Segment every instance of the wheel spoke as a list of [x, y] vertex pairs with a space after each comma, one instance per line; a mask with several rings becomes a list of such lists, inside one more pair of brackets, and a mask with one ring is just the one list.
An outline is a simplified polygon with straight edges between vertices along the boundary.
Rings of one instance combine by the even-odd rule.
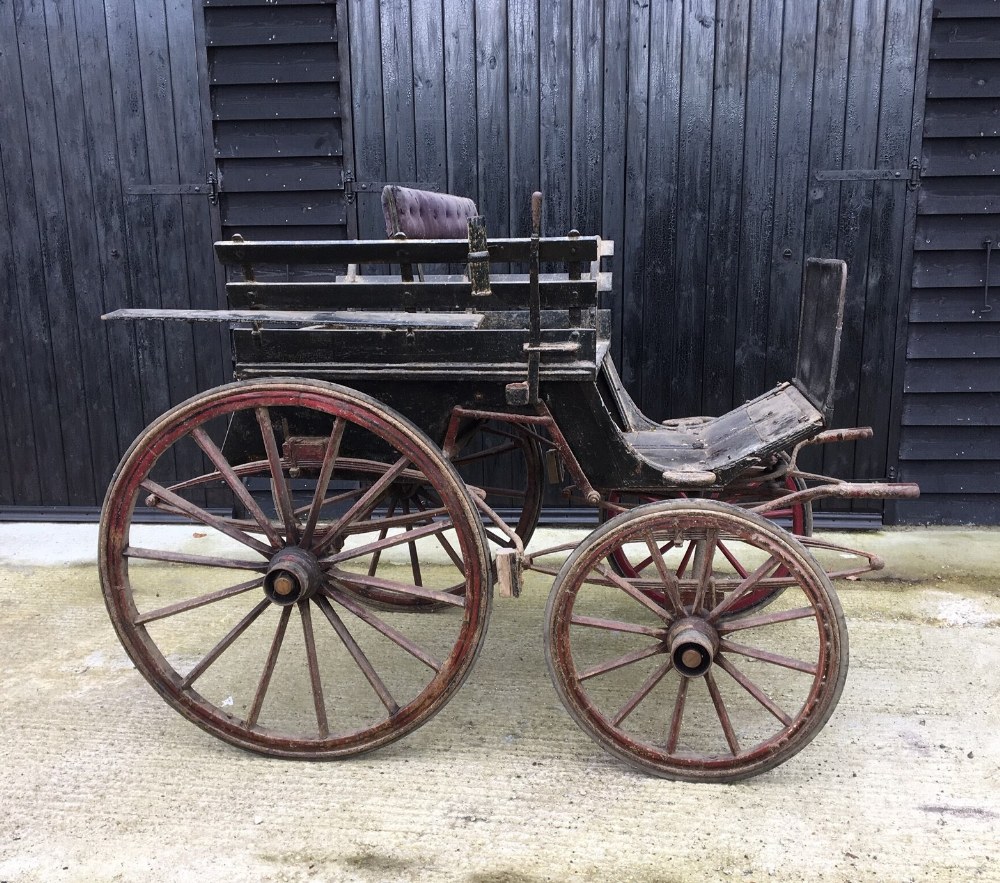
[[793, 721], [779, 706], [745, 675], [741, 672], [724, 656], [720, 654], [716, 656], [715, 662], [726, 672], [770, 713], [783, 724], [787, 727], [791, 725]]
[[600, 574], [651, 612], [665, 621], [670, 622], [672, 618], [668, 611], [663, 608], [624, 578], [620, 577], [603, 564], [597, 563], [594, 567]]
[[[460, 555], [456, 552], [451, 544], [445, 537], [439, 533], [435, 535], [437, 540], [464, 577], [465, 573], [465, 565], [463, 560]], [[419, 494], [415, 497], [415, 501], [418, 508], [425, 516], [429, 515], [429, 511], [421, 500]]]
[[298, 527], [292, 506], [290, 492], [283, 471], [269, 411], [266, 407], [257, 407], [256, 412], [271, 474], [273, 495], [276, 508], [280, 515], [284, 524], [288, 541], [293, 544], [298, 542]]
[[270, 599], [264, 598], [235, 625], [202, 659], [181, 681], [181, 687], [187, 690], [221, 655], [271, 604]]
[[572, 624], [599, 629], [618, 632], [640, 634], [658, 638], [665, 638], [666, 631], [662, 628], [651, 627], [622, 621], [618, 621], [579, 615], [574, 615], [570, 618]]
[[734, 568], [741, 578], [745, 578], [749, 575], [745, 568], [723, 542], [718, 541], [717, 546], [727, 560]]
[[325, 597], [317, 596], [316, 602], [346, 648], [391, 716], [399, 711], [399, 707], [361, 648], [357, 643], [344, 623]]
[[633, 651], [606, 662], [591, 667], [577, 675], [577, 681], [583, 681], [619, 669], [655, 655], [666, 653], [669, 648], [661, 642], [641, 649]]
[[[381, 556], [381, 548], [376, 548], [369, 565], [368, 572], [368, 576], [375, 576]], [[390, 502], [387, 511], [387, 516], [391, 517], [395, 510], [397, 502], [394, 497]], [[389, 529], [388, 527], [383, 527], [379, 532], [378, 542], [386, 539]]]
[[329, 730], [325, 702], [316, 649], [309, 600], [305, 599], [297, 602], [302, 622], [303, 632], [315, 712], [319, 734], [321, 738], [326, 738], [329, 734]]
[[779, 623], [812, 617], [816, 617], [816, 612], [812, 606], [740, 618], [728, 621], [717, 626], [718, 633], [722, 635], [741, 630], [772, 625]]
[[[411, 568], [415, 586], [422, 586], [422, 580], [418, 555], [416, 545], [413, 536], [413, 531], [412, 526], [408, 525], [404, 530], [404, 536], [410, 537], [407, 542]], [[409, 502], [404, 499], [403, 502], [404, 510], [404, 514], [410, 514], [410, 509]]]
[[688, 543], [688, 546], [676, 571], [676, 575], [678, 579], [682, 578], [685, 572], [696, 547], [696, 542], [693, 540]]
[[307, 549], [310, 545], [324, 501], [325, 496], [333, 471], [346, 425], [343, 418], [338, 417], [335, 421], [326, 445], [323, 459], [315, 489], [312, 503], [302, 536], [301, 545]]
[[136, 616], [132, 621], [137, 625], [143, 624], [172, 616], [179, 613], [205, 606], [214, 602], [238, 595], [261, 586], [263, 582], [263, 577], [211, 592], [194, 598], [179, 602]]
[[314, 548], [314, 553], [320, 555], [336, 538], [343, 529], [357, 518], [367, 516], [392, 483], [411, 461], [405, 456], [397, 460], [335, 523], [328, 528]]
[[451, 461], [456, 467], [480, 460], [496, 456], [513, 451], [519, 448], [514, 442], [502, 443], [491, 448], [454, 458]]
[[251, 728], [256, 725], [265, 697], [280, 651], [292, 610], [292, 606], [287, 606], [282, 609], [280, 617], [262, 673], [257, 689], [246, 719], [247, 726]]
[[[448, 520], [429, 524], [418, 528], [407, 528], [405, 533], [382, 537], [365, 545], [342, 550], [341, 552], [320, 559], [321, 564], [330, 565], [357, 558], [373, 552], [378, 554], [386, 549], [405, 544], [414, 546], [417, 539], [428, 536], [439, 534], [453, 527], [452, 521]], [[371, 571], [368, 576], [374, 576]]]
[[689, 679], [685, 677], [680, 677], [677, 694], [672, 715], [666, 748], [667, 754], [674, 754], [676, 750], [681, 728], [687, 693], [689, 683]]
[[740, 750], [739, 743], [734, 730], [720, 691], [711, 670], [705, 673], [706, 683], [714, 706], [725, 736], [728, 745], [733, 756], [738, 756]]
[[662, 553], [673, 546], [673, 541], [661, 548], [657, 544], [651, 534], [647, 533], [644, 538], [650, 551], [650, 560], [654, 562], [663, 583], [665, 593], [672, 606], [675, 615], [682, 617], [685, 613], [679, 592], [677, 576], [669, 571]]
[[746, 657], [756, 659], [779, 666], [813, 675], [817, 674], [818, 668], [816, 664], [807, 662], [723, 639], [720, 644], [720, 648], [726, 652], [739, 654]]
[[705, 540], [699, 540], [695, 563], [697, 586], [693, 602], [693, 612], [698, 612], [701, 608], [706, 595], [713, 570], [714, 555], [718, 544], [718, 532], [710, 530], [706, 532]]
[[651, 673], [639, 688], [627, 701], [612, 720], [613, 726], [619, 726], [634, 710], [671, 669], [673, 665], [673, 661], [669, 659]]
[[338, 571], [334, 574], [330, 574], [331, 578], [348, 585], [358, 586], [362, 588], [368, 587], [387, 590], [440, 602], [453, 606], [465, 607], [465, 597], [423, 587], [401, 583], [391, 580], [343, 571]]
[[353, 614], [407, 652], [436, 672], [442, 668], [442, 663], [406, 636], [382, 620], [368, 609], [340, 591], [327, 585], [324, 590], [327, 595]]
[[184, 514], [204, 525], [212, 527], [269, 558], [274, 549], [241, 530], [227, 523], [222, 519], [168, 490], [152, 480], [147, 478], [139, 486], [155, 497], [168, 503]]
[[707, 618], [708, 622], [714, 622], [742, 598], [751, 591], [766, 577], [777, 568], [780, 562], [772, 555], [752, 573], [745, 577], [740, 584], [721, 601], [709, 614]]
[[207, 567], [257, 571], [267, 571], [268, 563], [264, 561], [253, 562], [209, 556], [202, 556], [193, 554], [128, 546], [122, 551], [123, 557], [167, 562], [188, 564]]
[[275, 548], [280, 548], [284, 543], [267, 517], [215, 443], [201, 427], [196, 427], [191, 431], [191, 436], [215, 467], [237, 498], [242, 503]]

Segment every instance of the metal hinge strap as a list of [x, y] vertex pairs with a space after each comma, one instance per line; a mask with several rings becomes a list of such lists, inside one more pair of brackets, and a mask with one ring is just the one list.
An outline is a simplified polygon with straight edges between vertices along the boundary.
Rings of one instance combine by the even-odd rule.
[[880, 181], [884, 180], [905, 182], [908, 189], [915, 190], [921, 185], [922, 168], [919, 159], [913, 157], [906, 169], [834, 169], [817, 171], [815, 175], [816, 181]]
[[353, 170], [347, 169], [341, 172], [346, 204], [350, 205], [354, 203], [358, 194], [381, 194], [382, 189], [387, 185], [392, 185], [435, 192], [440, 192], [440, 186], [435, 182], [364, 181], [356, 181]]

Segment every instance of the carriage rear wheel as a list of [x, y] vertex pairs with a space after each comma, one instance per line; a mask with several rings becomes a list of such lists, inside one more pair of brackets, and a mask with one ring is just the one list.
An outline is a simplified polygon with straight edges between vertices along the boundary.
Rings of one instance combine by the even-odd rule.
[[[547, 605], [545, 645], [550, 672], [563, 703], [582, 728], [608, 751], [636, 767], [671, 779], [731, 782], [770, 769], [798, 752], [817, 734], [835, 709], [849, 667], [847, 637], [842, 611], [829, 579], [809, 552], [790, 535], [759, 515], [714, 500], [672, 500], [652, 503], [621, 514], [595, 530], [568, 558], [556, 579]], [[653, 558], [651, 570], [632, 577], [618, 575], [607, 562], [619, 550], [631, 558], [641, 551]], [[764, 612], [741, 611], [741, 601], [760, 589], [776, 594]]]
[[[285, 757], [338, 757], [374, 749], [412, 731], [444, 706], [468, 674], [482, 643], [490, 611], [489, 560], [478, 513], [457, 473], [428, 438], [410, 422], [361, 393], [318, 381], [283, 379], [236, 382], [193, 397], [160, 417], [136, 440], [121, 463], [105, 498], [99, 548], [102, 585], [111, 620], [135, 665], [172, 707], [213, 735], [249, 750]], [[439, 602], [446, 611], [435, 618], [376, 613], [360, 601], [369, 591]], [[394, 487], [422, 487], [437, 505], [416, 515], [388, 510]], [[409, 564], [407, 549], [434, 545], [446, 551], [419, 572]], [[138, 523], [145, 508], [168, 514], [179, 523], [151, 530]], [[400, 558], [389, 573], [371, 576], [372, 561]], [[246, 486], [254, 480], [268, 488], [270, 500], [255, 498]]]

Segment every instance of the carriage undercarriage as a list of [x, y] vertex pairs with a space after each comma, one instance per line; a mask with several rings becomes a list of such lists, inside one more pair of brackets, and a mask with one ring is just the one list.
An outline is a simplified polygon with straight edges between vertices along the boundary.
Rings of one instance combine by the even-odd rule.
[[[798, 454], [807, 445], [864, 438], [866, 430], [824, 430], [838, 353], [806, 351], [795, 379], [721, 417], [652, 423], [627, 399], [607, 351], [607, 315], [598, 308], [602, 243], [591, 237], [485, 241], [471, 226], [470, 242], [220, 243], [220, 260], [244, 271], [228, 288], [233, 311], [208, 315], [122, 311], [121, 317], [231, 322], [238, 381], [195, 396], [156, 420], [127, 452], [106, 496], [100, 543], [101, 578], [112, 622], [133, 662], [170, 705], [213, 735], [243, 748], [283, 757], [332, 758], [367, 752], [408, 734], [443, 707], [471, 671], [486, 634], [494, 593], [517, 596], [526, 573], [554, 579], [545, 614], [545, 654], [558, 696], [577, 723], [608, 752], [649, 773], [693, 781], [733, 781], [773, 767], [795, 754], [817, 734], [835, 709], [848, 668], [847, 630], [831, 579], [877, 569], [879, 559], [811, 538], [811, 503], [824, 497], [907, 497], [918, 493], [913, 485], [843, 482], [799, 469]], [[577, 545], [527, 551], [549, 482], [600, 513], [601, 525]], [[811, 262], [801, 334], [815, 341], [840, 330], [843, 265]], [[420, 282], [368, 275], [300, 282], [289, 267], [379, 263], [463, 263], [469, 270]], [[179, 543], [140, 541], [135, 513], [150, 509], [195, 529]], [[810, 549], [854, 554], [851, 565], [826, 573]], [[490, 262], [527, 263], [527, 276], [490, 274]], [[260, 276], [260, 266], [284, 266], [284, 278]], [[541, 273], [542, 263], [562, 261], [565, 273]]]

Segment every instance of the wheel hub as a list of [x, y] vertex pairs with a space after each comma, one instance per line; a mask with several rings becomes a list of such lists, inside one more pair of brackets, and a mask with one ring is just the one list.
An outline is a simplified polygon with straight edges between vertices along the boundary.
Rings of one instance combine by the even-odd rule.
[[719, 639], [716, 630], [703, 620], [696, 617], [686, 617], [676, 622], [671, 628], [667, 638], [670, 655], [674, 667], [680, 675], [690, 678], [699, 677], [705, 674], [712, 665], [718, 648]]
[[323, 574], [315, 555], [304, 549], [297, 547], [289, 547], [279, 551], [272, 559], [264, 579], [264, 592], [273, 603], [283, 607], [312, 596], [322, 584]]

